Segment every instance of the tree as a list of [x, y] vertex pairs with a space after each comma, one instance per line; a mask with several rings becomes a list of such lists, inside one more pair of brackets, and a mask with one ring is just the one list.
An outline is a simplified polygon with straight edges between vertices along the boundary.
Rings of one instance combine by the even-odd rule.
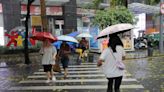
[[48, 23], [46, 15], [46, 11], [45, 0], [40, 0], [41, 13], [42, 27], [43, 32], [44, 31], [48, 31], [48, 24], [47, 26]]
[[128, 5], [128, 0], [109, 0], [110, 6], [110, 8], [113, 8], [117, 6], [123, 6], [127, 7]]
[[113, 8], [106, 10], [99, 10], [97, 11], [95, 16], [92, 22], [93, 22], [94, 25], [98, 25], [99, 27], [103, 29], [104, 28], [111, 25], [121, 23], [131, 23], [133, 24], [134, 23], [133, 19], [134, 21], [134, 17], [133, 14], [126, 8], [121, 6], [119, 7]]
[[155, 5], [160, 3], [160, 0], [145, 0], [145, 4], [151, 5]]
[[30, 8], [31, 4], [36, 0], [28, 0], [27, 7], [27, 13], [25, 23], [26, 32], [25, 33], [25, 39], [24, 52], [25, 50], [24, 54], [25, 60], [25, 64], [30, 64], [31, 63], [29, 59], [28, 46], [28, 22], [30, 15]]

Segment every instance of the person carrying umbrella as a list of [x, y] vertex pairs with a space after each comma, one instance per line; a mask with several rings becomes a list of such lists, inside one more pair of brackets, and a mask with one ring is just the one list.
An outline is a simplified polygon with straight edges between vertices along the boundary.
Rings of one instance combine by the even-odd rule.
[[47, 77], [46, 83], [49, 83], [51, 80], [54, 81], [56, 80], [55, 76], [53, 76], [52, 65], [56, 64], [55, 63], [55, 62], [57, 51], [55, 47], [56, 46], [52, 46], [50, 40], [46, 39], [47, 40], [43, 41], [43, 45], [40, 50], [40, 52], [42, 55], [42, 62], [41, 62], [43, 66], [44, 70], [45, 73], [46, 71]]
[[125, 52], [123, 46], [123, 44], [121, 40], [117, 35], [118, 34], [111, 34], [110, 36], [109, 34], [109, 39], [108, 48], [107, 48], [104, 50], [103, 51], [101, 54], [97, 63], [98, 68], [99, 67], [101, 66], [102, 69], [108, 80], [108, 85], [107, 92], [113, 92], [113, 82], [115, 83], [114, 86], [114, 88], [115, 92], [120, 92], [120, 87], [123, 76], [123, 71], [124, 73], [123, 69], [118, 68], [117, 63], [117, 61], [123, 62], [121, 61], [123, 60], [125, 56]]
[[64, 70], [64, 78], [68, 77], [67, 76], [67, 69], [66, 68], [68, 67], [69, 59], [69, 55], [71, 52], [69, 45], [65, 42], [67, 41], [63, 41], [60, 47], [59, 52], [59, 57], [61, 58], [61, 62]]

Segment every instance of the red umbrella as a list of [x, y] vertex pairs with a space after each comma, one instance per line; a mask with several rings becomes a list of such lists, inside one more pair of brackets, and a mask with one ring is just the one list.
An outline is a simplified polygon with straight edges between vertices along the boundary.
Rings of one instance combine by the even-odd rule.
[[56, 40], [58, 39], [51, 34], [52, 33], [46, 32], [34, 32], [30, 38], [34, 39], [35, 40], [45, 41], [47, 39], [51, 41], [52, 42], [58, 41]]

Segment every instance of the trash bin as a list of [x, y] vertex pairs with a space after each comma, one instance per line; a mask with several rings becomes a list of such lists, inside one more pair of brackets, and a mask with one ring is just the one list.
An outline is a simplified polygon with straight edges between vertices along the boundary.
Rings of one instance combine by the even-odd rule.
[[88, 56], [88, 62], [94, 62], [94, 54], [93, 53], [89, 53]]

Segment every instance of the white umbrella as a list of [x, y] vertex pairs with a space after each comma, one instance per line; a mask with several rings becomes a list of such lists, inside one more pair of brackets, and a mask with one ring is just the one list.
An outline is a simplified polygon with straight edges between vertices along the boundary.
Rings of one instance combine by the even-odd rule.
[[23, 26], [18, 26], [10, 30], [13, 31], [24, 31], [25, 29], [25, 27]]
[[77, 37], [81, 37], [90, 38], [93, 36], [88, 33], [82, 33], [78, 35], [77, 36]]
[[97, 38], [98, 39], [108, 35], [111, 34], [124, 32], [128, 30], [132, 29], [135, 27], [131, 24], [127, 23], [120, 23], [122, 24], [117, 24], [110, 26], [107, 27], [100, 32]]
[[65, 35], [60, 35], [62, 36], [58, 36], [57, 39], [61, 41], [67, 41], [76, 43], [80, 43], [73, 37]]

